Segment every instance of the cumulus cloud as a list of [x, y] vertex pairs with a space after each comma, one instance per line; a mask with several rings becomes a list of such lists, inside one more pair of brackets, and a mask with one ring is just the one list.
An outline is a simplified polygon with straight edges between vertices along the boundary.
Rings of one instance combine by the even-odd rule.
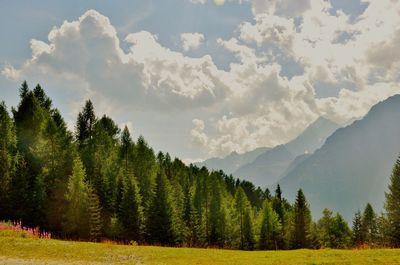
[[192, 122], [194, 126], [190, 133], [191, 135], [192, 143], [197, 147], [202, 147], [207, 146], [208, 142], [208, 138], [204, 131], [205, 127], [205, 124], [203, 120], [197, 119], [193, 119]]
[[[129, 34], [124, 41], [131, 46], [126, 54], [120, 47], [120, 41], [108, 18], [93, 10], [89, 10], [76, 21], [65, 22], [58, 28], [54, 28], [48, 35], [48, 43], [37, 40], [31, 40], [32, 57], [19, 70], [9, 66], [2, 71], [8, 78], [19, 79], [32, 75], [41, 75], [44, 79], [51, 78], [63, 79], [70, 78], [81, 80], [85, 90], [93, 96], [117, 103], [133, 104], [136, 108], [173, 109], [191, 108], [209, 106], [220, 100], [227, 93], [228, 88], [220, 79], [221, 73], [214, 64], [210, 56], [205, 56], [201, 58], [190, 58], [162, 46], [158, 43], [157, 36], [145, 31]], [[117, 88], [119, 93], [114, 93]]]
[[[128, 106], [132, 109], [157, 111], [162, 114], [167, 110], [190, 110], [192, 129], [186, 130], [193, 146], [206, 151], [209, 155], [222, 156], [234, 151], [243, 152], [262, 146], [272, 146], [286, 142], [295, 137], [320, 115], [341, 123], [362, 117], [372, 105], [400, 91], [400, 55], [398, 47], [400, 43], [400, 2], [389, 0], [376, 1], [364, 0], [369, 6], [355, 20], [341, 10], [333, 11], [329, 1], [319, 0], [301, 0], [295, 2], [286, 0], [254, 1], [252, 1], [254, 20], [241, 23], [234, 34], [226, 39], [217, 38], [216, 45], [232, 54], [234, 58], [227, 70], [221, 70], [215, 65], [211, 55], [193, 58], [167, 48], [160, 44], [157, 35], [144, 31], [129, 34], [122, 40], [128, 48], [123, 51], [115, 29], [106, 17], [93, 10], [87, 12], [75, 21], [65, 23], [49, 32], [48, 41], [31, 40], [32, 57], [19, 68], [8, 65], [2, 69], [2, 74], [12, 79], [18, 80], [35, 76], [75, 85], [88, 97], [95, 98], [106, 107]], [[197, 48], [204, 40], [204, 36], [198, 33], [183, 33], [181, 37], [182, 46], [185, 51]], [[337, 95], [321, 98], [317, 96], [317, 83], [325, 83], [339, 88]], [[284, 70], [295, 64], [301, 70], [289, 76]]]
[[[389, 0], [381, 2], [365, 1], [369, 3], [368, 8], [356, 20], [351, 21], [349, 15], [339, 10], [333, 12], [329, 1], [315, 0], [295, 2], [300, 5], [291, 11], [287, 2], [293, 1], [276, 1], [253, 1], [254, 22], [244, 22], [239, 27], [239, 35], [237, 39], [217, 40], [220, 45], [236, 55], [239, 62], [230, 64], [230, 73], [235, 85], [234, 95], [229, 102], [236, 107], [231, 110], [230, 115], [222, 116], [217, 123], [218, 136], [209, 138], [207, 143], [211, 153], [215, 155], [225, 154], [234, 151], [247, 151], [259, 146], [271, 146], [288, 141], [296, 135], [318, 116], [323, 116], [340, 123], [345, 123], [350, 120], [361, 117], [376, 103], [400, 92], [399, 80], [400, 60], [397, 48], [399, 44], [400, 6], [398, 2]], [[336, 97], [316, 98], [315, 84], [320, 81], [342, 87]], [[289, 58], [303, 69], [303, 73], [292, 77], [285, 76], [282, 72], [283, 65], [279, 62], [282, 57]], [[302, 19], [295, 21], [291, 16], [298, 16]], [[387, 13], [384, 18], [380, 15], [385, 9]]]
[[204, 40], [204, 35], [200, 33], [183, 33], [182, 32], [181, 37], [182, 46], [185, 51], [189, 51], [189, 50], [198, 48], [203, 42]]

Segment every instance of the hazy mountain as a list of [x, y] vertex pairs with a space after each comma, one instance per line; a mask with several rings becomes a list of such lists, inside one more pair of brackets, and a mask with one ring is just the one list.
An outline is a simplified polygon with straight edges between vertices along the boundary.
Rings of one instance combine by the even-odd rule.
[[250, 181], [257, 186], [261, 186], [263, 187], [273, 183], [277, 181], [279, 177], [287, 168], [290, 164], [295, 158], [295, 157], [284, 145], [280, 145], [276, 147], [259, 155], [254, 161], [243, 166], [238, 169], [233, 175]]
[[256, 149], [252, 151], [241, 154], [234, 152], [223, 158], [211, 158], [201, 162], [196, 163], [194, 164], [200, 167], [205, 166], [209, 169], [219, 170], [222, 169], [225, 173], [230, 174], [234, 172], [240, 167], [245, 164], [250, 163], [256, 159], [259, 155], [271, 149], [266, 147], [262, 147]]
[[297, 156], [306, 153], [313, 153], [317, 149], [322, 146], [326, 139], [328, 137], [336, 130], [341, 126], [325, 118], [321, 117], [314, 122], [310, 125], [298, 136], [293, 140], [289, 142], [285, 145], [288, 150], [294, 155]]
[[278, 146], [259, 155], [254, 161], [244, 165], [234, 172], [234, 176], [240, 177], [251, 181], [260, 186], [266, 186], [276, 182], [288, 168], [298, 155], [302, 155], [305, 153], [312, 153], [324, 143], [325, 139], [335, 131], [339, 127], [336, 123], [321, 117], [309, 126], [296, 138], [284, 145]]
[[378, 212], [382, 209], [386, 189], [393, 165], [400, 151], [400, 95], [396, 95], [374, 106], [362, 120], [356, 121], [347, 127], [339, 129], [331, 135], [320, 149], [290, 170], [279, 182], [286, 197], [293, 201], [296, 191], [301, 187], [310, 203], [313, 212], [316, 217], [320, 216], [324, 207], [341, 212], [347, 220], [351, 219], [355, 211], [364, 207], [367, 202], [371, 203]]

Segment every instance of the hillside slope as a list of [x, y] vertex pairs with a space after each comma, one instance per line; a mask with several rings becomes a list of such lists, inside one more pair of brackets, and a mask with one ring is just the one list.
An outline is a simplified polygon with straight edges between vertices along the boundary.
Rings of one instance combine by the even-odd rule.
[[362, 119], [344, 128], [339, 129], [328, 138], [323, 146], [312, 155], [296, 166], [285, 176], [279, 181], [285, 196], [292, 201], [297, 191], [301, 186], [310, 203], [312, 210], [316, 217], [320, 216], [324, 207], [341, 212], [347, 220], [351, 220], [355, 211], [364, 207], [367, 202], [371, 203], [378, 212], [382, 209], [386, 189], [393, 165], [400, 151], [400, 95], [396, 95], [372, 107], [368, 114]]
[[312, 153], [324, 143], [325, 139], [333, 133], [339, 126], [339, 125], [327, 119], [320, 117], [303, 131], [300, 135], [291, 141], [284, 145], [280, 145], [259, 155], [253, 162], [244, 165], [234, 172], [234, 176], [240, 177], [251, 181], [255, 184], [264, 187], [270, 185], [280, 179], [281, 175], [285, 172], [298, 155], [300, 156], [306, 153]]

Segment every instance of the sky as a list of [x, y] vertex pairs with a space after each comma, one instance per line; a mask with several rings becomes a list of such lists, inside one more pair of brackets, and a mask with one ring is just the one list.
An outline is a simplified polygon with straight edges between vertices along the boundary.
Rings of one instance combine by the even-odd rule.
[[222, 157], [234, 151], [241, 153], [263, 146], [270, 147], [287, 142], [299, 134], [318, 117], [324, 117], [341, 124], [360, 118], [376, 103], [400, 92], [400, 1], [386, 0], [375, 1], [371, 0], [200, 0], [58, 1], [23, 1], [0, 0], [0, 98], [10, 107], [18, 104], [18, 90], [24, 79], [32, 88], [39, 82], [64, 116], [72, 131], [78, 113], [87, 99], [91, 99], [99, 116], [107, 114], [121, 126], [127, 125], [135, 139], [141, 134], [156, 151], [162, 150], [189, 162], [216, 156]]

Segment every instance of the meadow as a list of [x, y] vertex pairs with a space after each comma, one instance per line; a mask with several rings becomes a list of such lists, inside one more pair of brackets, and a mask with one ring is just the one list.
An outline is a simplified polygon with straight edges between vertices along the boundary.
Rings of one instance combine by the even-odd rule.
[[200, 265], [219, 264], [249, 264], [253, 265], [264, 264], [361, 264], [400, 264], [400, 249], [394, 249], [336, 250], [331, 249], [315, 250], [267, 251], [247, 251], [212, 249], [180, 248], [117, 245], [112, 243], [97, 243], [64, 241], [52, 239], [40, 239], [25, 233], [10, 231], [0, 231], [0, 264], [118, 264], [177, 264], [181, 265], [194, 264]]

